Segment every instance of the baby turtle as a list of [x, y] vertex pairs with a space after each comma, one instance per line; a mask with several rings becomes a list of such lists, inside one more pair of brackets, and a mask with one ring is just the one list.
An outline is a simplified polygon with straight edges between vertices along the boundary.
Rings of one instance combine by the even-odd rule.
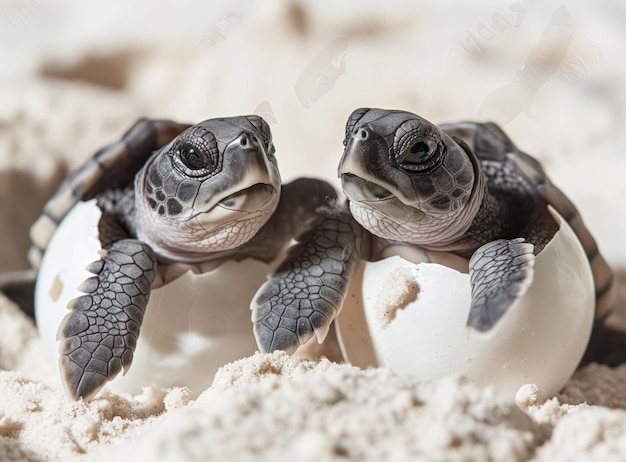
[[141, 119], [118, 141], [103, 148], [67, 179], [45, 206], [42, 215], [31, 228], [32, 249], [29, 256], [35, 269], [58, 224], [77, 202], [95, 198], [102, 213], [98, 226], [102, 257], [87, 268], [94, 276], [84, 281], [79, 290], [86, 294], [70, 301], [68, 313], [58, 331], [61, 376], [68, 393], [75, 399], [92, 397], [121, 371], [130, 367], [151, 290], [168, 282], [187, 271], [204, 272], [212, 269], [229, 259], [241, 260], [250, 256], [266, 262], [272, 261], [294, 235], [303, 231], [305, 222], [328, 197], [334, 197], [334, 190], [324, 182], [310, 179], [300, 179], [282, 187], [269, 126], [260, 116], [249, 116], [211, 119], [192, 125], [163, 120]]
[[344, 144], [345, 149], [338, 171], [348, 202], [349, 213], [344, 206], [328, 210], [301, 239], [285, 263], [257, 294], [254, 319], [257, 342], [263, 351], [281, 350], [292, 351], [315, 335], [321, 343], [342, 306], [355, 261], [379, 259], [384, 248], [399, 244], [452, 254], [468, 260], [471, 288], [471, 304], [467, 326], [481, 332], [487, 332], [494, 326], [516, 299], [522, 296], [532, 280], [535, 257], [554, 236], [559, 227], [547, 209], [550, 205], [567, 220], [579, 239], [589, 260], [595, 282], [597, 318], [603, 317], [608, 310], [612, 284], [612, 273], [572, 202], [551, 183], [538, 161], [518, 149], [499, 127], [492, 123], [460, 123], [437, 126], [414, 114], [405, 111], [361, 108], [354, 111], [347, 122]]

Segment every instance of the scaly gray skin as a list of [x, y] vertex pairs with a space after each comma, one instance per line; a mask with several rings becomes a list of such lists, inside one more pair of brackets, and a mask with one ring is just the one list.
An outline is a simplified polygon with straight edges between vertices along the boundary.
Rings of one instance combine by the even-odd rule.
[[79, 289], [86, 294], [68, 303], [70, 311], [59, 328], [61, 375], [68, 394], [75, 399], [92, 397], [122, 370], [130, 367], [151, 290], [188, 269], [198, 272], [214, 268], [226, 259], [256, 258], [271, 261], [293, 236], [302, 232], [317, 208], [335, 196], [333, 189], [324, 182], [307, 179], [296, 180], [282, 188], [269, 127], [258, 115], [208, 120], [192, 126], [166, 121], [140, 120], [121, 140], [102, 149], [63, 184], [44, 209], [44, 213], [31, 230], [33, 248], [30, 255], [35, 266], [57, 225], [77, 201], [96, 198], [103, 215], [98, 225], [103, 257], [87, 267], [95, 275], [85, 281]]
[[[603, 316], [610, 301], [612, 274], [574, 206], [549, 180], [537, 161], [518, 150], [495, 124], [461, 123], [437, 127], [419, 116], [402, 111], [363, 108], [353, 112], [346, 125], [345, 150], [338, 169], [348, 201], [349, 212], [342, 206], [328, 212], [293, 250], [290, 258], [259, 292], [256, 299], [255, 330], [262, 351], [281, 349], [292, 352], [315, 333], [320, 341], [341, 308], [354, 263], [358, 258], [373, 260], [380, 258], [381, 250], [390, 245], [405, 244], [429, 250], [449, 252], [468, 259], [472, 294], [468, 325], [482, 333], [490, 330], [518, 297], [523, 295], [532, 279], [535, 256], [551, 240], [558, 227], [546, 208], [549, 203], [568, 221], [581, 241], [590, 261], [596, 286], [598, 316]], [[299, 279], [307, 282], [307, 287], [298, 287]]]

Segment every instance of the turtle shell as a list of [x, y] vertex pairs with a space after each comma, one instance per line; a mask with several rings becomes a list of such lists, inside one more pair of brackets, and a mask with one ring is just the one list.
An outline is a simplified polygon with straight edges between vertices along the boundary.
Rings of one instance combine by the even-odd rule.
[[30, 230], [31, 247], [28, 256], [32, 268], [39, 269], [43, 254], [60, 222], [77, 202], [89, 200], [109, 189], [122, 188], [131, 184], [135, 176], [154, 151], [165, 145], [191, 125], [165, 120], [140, 119], [125, 133], [121, 139], [100, 149], [77, 170], [70, 174], [44, 206], [41, 216], [35, 221]]
[[453, 124], [445, 124], [440, 126], [444, 131], [467, 144], [477, 157], [482, 166], [489, 162], [497, 162], [506, 163], [508, 168], [512, 168], [528, 182], [531, 190], [544, 199], [546, 203], [552, 206], [570, 225], [580, 242], [589, 261], [593, 275], [596, 297], [596, 318], [603, 318], [610, 311], [613, 295], [613, 272], [608, 264], [601, 254], [595, 240], [585, 225], [578, 210], [570, 199], [557, 187], [553, 184], [537, 160], [518, 149], [508, 136], [494, 123], [461, 122]]

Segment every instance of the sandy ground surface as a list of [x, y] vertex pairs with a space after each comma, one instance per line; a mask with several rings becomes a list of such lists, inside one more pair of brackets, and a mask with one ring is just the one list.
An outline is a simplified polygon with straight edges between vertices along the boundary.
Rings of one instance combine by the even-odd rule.
[[[599, 4], [524, 1], [421, 4], [405, 2], [353, 2], [313, 7], [303, 3], [203, 2], [157, 3], [135, 0], [120, 7], [103, 2], [4, 0], [0, 2], [0, 237], [0, 271], [26, 269], [27, 231], [44, 201], [64, 175], [105, 143], [116, 139], [139, 115], [196, 122], [214, 116], [256, 113], [264, 116], [273, 130], [282, 177], [287, 181], [303, 174], [319, 176], [338, 185], [335, 174], [346, 117], [356, 107], [404, 108], [438, 122], [489, 118], [501, 123], [521, 147], [541, 159], [552, 178], [575, 200], [608, 261], [616, 268], [623, 307], [626, 264], [624, 196], [626, 164], [626, 66], [621, 49], [626, 39], [626, 10], [618, 0]], [[0, 460], [169, 460], [293, 459], [308, 460], [625, 460], [626, 451], [626, 369], [591, 364], [579, 370], [559, 394], [542, 402], [532, 384], [522, 386], [515, 397], [501, 397], [454, 377], [429, 384], [402, 378], [382, 369], [364, 371], [327, 361], [313, 362], [281, 355], [258, 355], [224, 366], [211, 387], [194, 400], [186, 388], [165, 389], [147, 388], [137, 396], [121, 396], [106, 391], [90, 402], [70, 402], [57, 383], [56, 371], [31, 322], [11, 303], [0, 297]]]

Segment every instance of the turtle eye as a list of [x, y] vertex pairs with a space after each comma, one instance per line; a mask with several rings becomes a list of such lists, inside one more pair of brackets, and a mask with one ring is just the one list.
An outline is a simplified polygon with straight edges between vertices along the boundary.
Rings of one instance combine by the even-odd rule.
[[193, 146], [185, 145], [179, 150], [179, 154], [183, 163], [191, 170], [198, 170], [202, 169], [206, 167], [207, 156], [201, 155]]
[[400, 164], [419, 164], [423, 163], [433, 156], [437, 149], [437, 146], [435, 142], [431, 140], [419, 140], [411, 143], [401, 157]]
[[389, 157], [392, 165], [409, 173], [424, 174], [438, 167], [442, 162], [446, 152], [446, 149], [438, 129], [422, 119], [417, 118], [404, 121], [395, 131], [393, 144], [389, 150]]
[[215, 164], [211, 156], [204, 150], [197, 147], [191, 144], [185, 143], [178, 148], [174, 154], [174, 163], [182, 173], [192, 177], [198, 177], [205, 176], [211, 173], [215, 170]]
[[395, 157], [395, 161], [398, 167], [411, 172], [422, 172], [428, 170], [436, 165], [441, 156], [439, 152], [439, 147], [437, 142], [429, 138], [422, 137], [415, 134], [410, 134], [406, 137], [399, 144], [397, 153]]

